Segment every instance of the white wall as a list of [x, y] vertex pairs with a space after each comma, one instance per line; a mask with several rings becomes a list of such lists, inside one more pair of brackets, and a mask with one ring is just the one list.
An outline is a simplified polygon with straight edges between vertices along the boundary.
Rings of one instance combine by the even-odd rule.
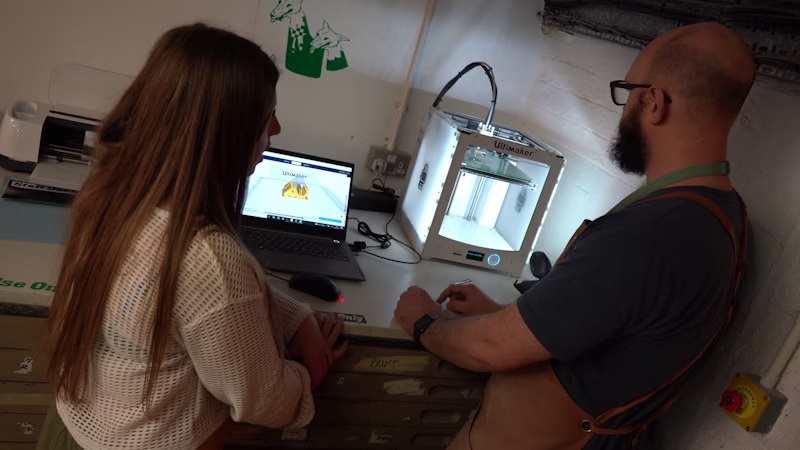
[[[567, 165], [537, 246], [555, 259], [581, 220], [601, 215], [639, 184], [638, 179], [623, 175], [607, 161], [605, 150], [619, 118], [620, 109], [611, 103], [607, 87], [610, 80], [622, 78], [638, 52], [621, 46], [541, 28], [536, 14], [543, 1], [509, 0], [492, 2], [491, 9], [481, 0], [439, 0], [428, 41], [421, 58], [397, 148], [414, 154], [422, 117], [440, 88], [468, 62], [483, 59], [494, 66], [499, 90], [496, 120], [529, 133], [565, 153]], [[800, 137], [796, 129], [796, 111], [800, 111], [800, 97], [758, 84], [751, 95], [743, 118], [732, 133], [731, 154], [735, 184], [748, 202], [754, 234], [752, 281], [744, 293], [747, 306], [691, 393], [664, 422], [662, 436], [667, 448], [800, 449], [800, 358], [795, 357], [779, 389], [790, 397], [789, 405], [774, 431], [765, 437], [747, 434], [728, 421], [717, 407], [718, 396], [735, 370], [763, 372], [799, 311], [800, 207], [790, 196], [800, 188], [800, 178], [794, 176], [800, 167]], [[212, 0], [180, 0], [131, 2], [34, 0], [4, 3], [0, 23], [0, 110], [17, 98], [47, 99], [48, 72], [58, 62], [75, 62], [135, 75], [156, 37], [171, 26], [198, 20], [225, 26], [257, 40], [265, 38], [257, 20], [266, 12], [257, 0], [218, 1]], [[381, 144], [388, 131], [388, 117], [404, 71], [395, 54], [374, 53], [373, 61], [355, 57], [357, 49], [353, 46], [354, 58], [348, 71], [322, 75], [341, 88], [332, 90], [284, 72], [279, 99], [285, 132], [275, 143], [354, 161], [360, 169], [370, 144]], [[383, 0], [392, 18], [383, 28], [365, 23], [365, 29], [337, 30], [351, 38], [351, 45], [400, 33], [416, 34], [422, 1]], [[490, 93], [483, 73], [476, 71], [466, 76], [452, 91], [444, 107], [483, 117]], [[407, 180], [389, 179], [389, 184], [403, 191]], [[281, 43], [261, 42], [279, 54]], [[410, 58], [409, 43], [395, 52]], [[365, 183], [370, 178], [363, 168], [358, 182]], [[348, 110], [354, 102], [365, 107], [359, 111]], [[381, 15], [379, 10], [371, 9], [366, 16]], [[319, 116], [333, 118], [330, 122], [319, 121]], [[269, 8], [275, 0], [263, 0]]]
[[258, 5], [257, 0], [241, 0], [234, 2], [220, 2], [212, 0], [186, 0], [127, 2], [120, 1], [80, 0], [65, 2], [54, 0], [34, 0], [22, 2], [3, 2], [0, 14], [0, 110], [5, 110], [12, 101], [20, 99], [48, 101], [48, 87], [51, 70], [59, 63], [78, 63], [133, 76], [138, 72], [155, 40], [166, 30], [176, 25], [202, 20], [218, 26], [231, 29], [246, 36], [250, 35]]
[[[528, 93], [531, 88], [531, 77], [536, 72], [541, 54], [545, 50], [541, 43], [541, 35], [536, 14], [541, 8], [542, 1], [500, 1], [490, 2], [475, 1], [439, 0], [428, 36], [427, 44], [421, 57], [415, 77], [415, 88], [436, 93], [468, 63], [481, 60], [487, 62], [493, 67], [498, 87], [498, 109], [515, 114], [525, 114]], [[488, 80], [481, 69], [477, 68], [463, 77], [451, 90], [448, 95], [468, 102], [487, 105], [491, 98]]]

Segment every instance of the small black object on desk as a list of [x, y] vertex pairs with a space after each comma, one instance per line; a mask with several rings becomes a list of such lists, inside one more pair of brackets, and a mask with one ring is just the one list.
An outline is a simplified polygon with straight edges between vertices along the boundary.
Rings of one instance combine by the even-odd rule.
[[350, 208], [355, 209], [391, 213], [395, 213], [398, 203], [398, 199], [392, 194], [385, 192], [373, 190], [367, 190], [356, 188], [352, 188], [350, 195]]
[[292, 276], [288, 283], [290, 288], [303, 292], [328, 302], [337, 302], [343, 300], [340, 289], [332, 279], [323, 274], [307, 272], [299, 273]]
[[548, 258], [545, 253], [539, 251], [532, 253], [529, 263], [530, 269], [532, 273], [538, 280], [525, 281], [514, 283], [514, 287], [522, 294], [531, 288], [543, 278], [551, 271], [552, 266]]

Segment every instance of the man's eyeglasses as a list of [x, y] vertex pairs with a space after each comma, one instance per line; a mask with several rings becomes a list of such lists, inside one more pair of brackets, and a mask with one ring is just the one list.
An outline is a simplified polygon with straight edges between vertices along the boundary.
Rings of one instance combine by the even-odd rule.
[[[617, 80], [610, 83], [611, 97], [614, 104], [622, 106], [626, 104], [629, 98], [630, 92], [631, 90], [639, 88], [649, 88], [653, 86], [650, 84], [641, 84], [629, 83], [623, 80]], [[667, 103], [671, 103], [671, 99], [665, 92], [665, 100]]]

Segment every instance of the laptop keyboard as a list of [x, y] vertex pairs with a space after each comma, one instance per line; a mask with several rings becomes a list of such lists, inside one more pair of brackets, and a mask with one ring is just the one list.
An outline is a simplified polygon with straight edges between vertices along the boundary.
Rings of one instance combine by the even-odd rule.
[[349, 260], [348, 254], [341, 245], [330, 241], [286, 234], [268, 232], [243, 228], [241, 234], [244, 243], [253, 249], [287, 253], [291, 254], [323, 258], [332, 260], [347, 261]]

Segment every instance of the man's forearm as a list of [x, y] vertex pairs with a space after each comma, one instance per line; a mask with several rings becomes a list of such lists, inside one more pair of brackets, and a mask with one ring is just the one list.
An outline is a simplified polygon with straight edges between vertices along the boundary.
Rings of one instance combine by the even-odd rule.
[[487, 316], [482, 315], [455, 319], [440, 319], [433, 323], [422, 336], [421, 342], [428, 350], [451, 363], [466, 369], [479, 372], [488, 372], [495, 371], [490, 359], [492, 344], [492, 333], [488, 330], [487, 321]]
[[452, 363], [469, 370], [481, 372], [499, 372], [522, 367], [552, 358], [551, 354], [542, 345], [524, 322], [516, 305], [511, 305], [495, 313], [468, 317], [453, 320], [441, 319], [432, 323], [421, 338], [422, 344], [433, 353]]

